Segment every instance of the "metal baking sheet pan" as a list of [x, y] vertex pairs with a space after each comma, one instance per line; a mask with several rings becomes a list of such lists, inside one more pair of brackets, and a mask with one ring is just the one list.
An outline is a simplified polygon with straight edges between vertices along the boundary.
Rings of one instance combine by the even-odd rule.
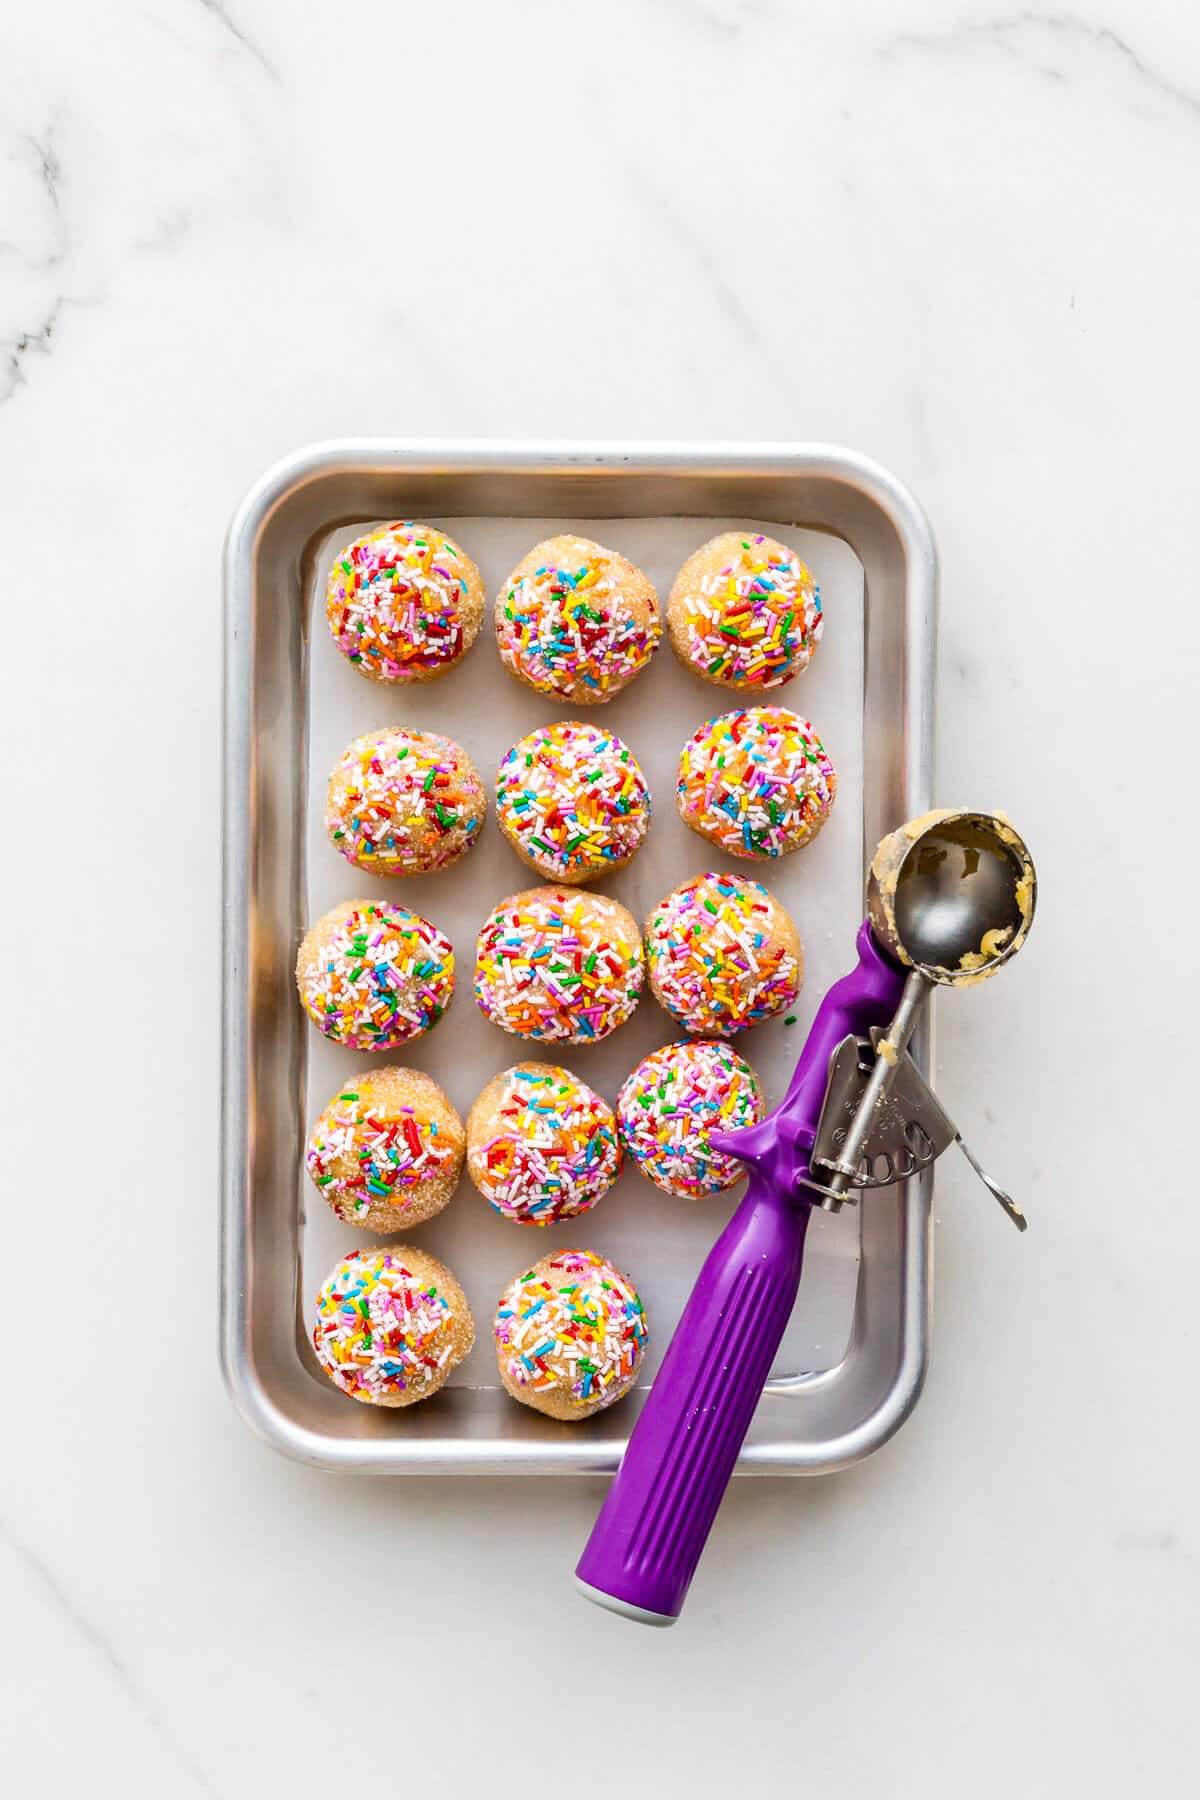
[[[490, 788], [501, 754], [523, 733], [560, 717], [594, 717], [624, 736], [647, 773], [655, 805], [649, 840], [631, 866], [602, 884], [641, 919], [675, 883], [710, 866], [760, 874], [794, 913], [806, 948], [806, 982], [793, 1027], [770, 1021], [737, 1039], [776, 1103], [822, 991], [851, 962], [867, 853], [885, 830], [929, 804], [935, 563], [928, 528], [914, 502], [884, 471], [844, 451], [820, 449], [634, 449], [376, 442], [318, 445], [272, 470], [247, 497], [230, 530], [226, 560], [225, 1014], [222, 1352], [227, 1381], [242, 1414], [280, 1450], [326, 1466], [381, 1470], [609, 1470], [619, 1458], [640, 1397], [580, 1425], [561, 1425], [517, 1406], [500, 1389], [491, 1348], [490, 1319], [504, 1283], [546, 1249], [579, 1245], [609, 1255], [640, 1287], [651, 1325], [648, 1383], [705, 1253], [737, 1197], [695, 1205], [658, 1192], [631, 1166], [590, 1215], [544, 1230], [516, 1227], [494, 1216], [467, 1179], [446, 1211], [411, 1234], [455, 1269], [476, 1311], [477, 1347], [439, 1397], [400, 1413], [353, 1404], [319, 1374], [308, 1340], [316, 1288], [340, 1253], [374, 1239], [334, 1220], [302, 1173], [303, 1144], [317, 1114], [349, 1073], [385, 1061], [406, 1062], [435, 1076], [463, 1115], [490, 1075], [532, 1051], [484, 1020], [469, 991], [476, 931], [497, 899], [535, 881], [490, 823], [476, 849], [450, 872], [393, 882], [355, 870], [331, 848], [322, 825], [325, 779], [342, 747], [359, 732], [398, 722], [444, 732], [465, 744]], [[677, 566], [702, 540], [727, 527], [765, 530], [798, 548], [820, 581], [827, 625], [810, 670], [771, 696], [813, 719], [837, 762], [841, 782], [835, 813], [814, 845], [765, 869], [729, 862], [681, 825], [673, 803], [680, 746], [702, 720], [738, 701], [681, 669], [666, 643], [648, 669], [606, 708], [576, 710], [522, 688], [501, 668], [487, 622], [462, 665], [439, 683], [395, 689], [364, 681], [337, 653], [323, 620], [324, 580], [336, 551], [374, 522], [412, 516], [447, 529], [479, 564], [490, 594], [537, 540], [568, 528], [612, 545], [647, 570], [664, 600]], [[927, 1345], [929, 1176], [813, 1222], [800, 1298], [739, 1467], [781, 1472], [830, 1469], [863, 1456], [901, 1422], [918, 1394]], [[291, 969], [306, 924], [339, 901], [364, 895], [398, 897], [449, 934], [460, 962], [458, 997], [435, 1032], [389, 1057], [362, 1057], [322, 1039], [298, 1007]], [[610, 1099], [641, 1056], [679, 1035], [648, 992], [631, 1021], [601, 1045], [564, 1049], [560, 1058]]]

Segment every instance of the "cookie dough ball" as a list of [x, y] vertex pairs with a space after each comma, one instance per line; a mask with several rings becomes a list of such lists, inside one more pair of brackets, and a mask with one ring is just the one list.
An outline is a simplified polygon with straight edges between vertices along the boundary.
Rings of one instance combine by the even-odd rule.
[[764, 706], [730, 712], [706, 722], [685, 745], [678, 767], [677, 804], [684, 823], [730, 856], [765, 862], [791, 852], [814, 838], [831, 812], [838, 785], [835, 768], [812, 724], [782, 707]]
[[451, 1002], [455, 983], [455, 959], [450, 941], [428, 921], [398, 904], [363, 900], [347, 902], [329, 911], [311, 927], [300, 947], [295, 971], [301, 1002], [310, 1018], [325, 1035], [352, 1050], [390, 1050], [429, 1031]]
[[781, 686], [807, 667], [820, 639], [823, 624], [819, 591], [811, 573], [794, 551], [765, 536], [728, 532], [715, 537], [695, 552], [679, 570], [668, 601], [667, 618], [671, 643], [681, 662], [702, 678], [719, 686], [760, 691]]
[[467, 1168], [473, 1183], [497, 1213], [513, 1222], [543, 1226], [587, 1212], [618, 1178], [622, 1159], [613, 1111], [597, 1093], [567, 1070], [551, 1064], [526, 1061], [497, 1075], [483, 1090], [469, 1112], [467, 1126]]
[[643, 1305], [633, 1285], [610, 1262], [590, 1252], [567, 1250], [546, 1256], [510, 1284], [501, 1299], [494, 1326], [499, 1373], [506, 1391], [516, 1400], [551, 1417], [568, 1421], [583, 1419], [617, 1402], [633, 1387], [648, 1341]]
[[351, 1251], [337, 1263], [319, 1291], [313, 1342], [319, 1364], [336, 1386], [356, 1400], [386, 1407], [404, 1407], [425, 1399], [437, 1391], [474, 1345], [474, 1322], [463, 1291], [449, 1269], [437, 1259], [408, 1245]]
[[539, 543], [515, 568], [496, 598], [494, 620], [501, 660], [514, 676], [541, 694], [556, 694], [577, 704], [599, 704], [612, 698], [645, 666], [661, 640], [661, 621], [656, 590], [642, 571], [618, 554], [584, 538], [566, 534]]
[[501, 830], [523, 861], [550, 880], [578, 884], [623, 868], [638, 851], [650, 823], [650, 796], [643, 772], [627, 747], [617, 735], [587, 724], [567, 722], [540, 728], [518, 742], [504, 757], [497, 776], [496, 814]]
[[709, 873], [688, 881], [671, 892], [646, 923], [646, 952], [652, 988], [663, 1007], [687, 1030], [702, 1035], [730, 1035], [785, 1010], [795, 1002], [803, 981], [803, 958], [799, 935], [786, 909], [760, 884], [742, 876]]
[[475, 840], [486, 813], [487, 797], [477, 772], [465, 750], [448, 738], [402, 726], [373, 731], [355, 739], [344, 751], [329, 779], [325, 823], [333, 844], [348, 861], [373, 874], [395, 876], [428, 874], [456, 863]]
[[645, 1175], [665, 1192], [693, 1199], [720, 1193], [734, 1186], [747, 1171], [737, 1158], [711, 1150], [708, 1133], [734, 1131], [761, 1121], [764, 1110], [762, 1089], [755, 1071], [725, 1042], [697, 1039], [668, 1045], [645, 1058], [625, 1081], [618, 1098], [617, 1115], [622, 1141]]
[[454, 1194], [461, 1172], [466, 1142], [462, 1122], [439, 1085], [424, 1073], [401, 1067], [387, 1067], [358, 1074], [347, 1080], [319, 1117], [305, 1152], [307, 1172], [340, 1220], [380, 1233], [394, 1232], [425, 1221], [441, 1211]]
[[377, 682], [402, 684], [434, 680], [448, 673], [471, 647], [482, 620], [486, 596], [482, 579], [474, 563], [451, 538], [431, 527], [407, 521], [378, 528], [348, 545], [333, 564], [326, 589], [326, 615], [336, 645], [360, 673]]
[[500, 903], [479, 934], [474, 990], [478, 1005], [490, 1020], [515, 1036], [552, 1042], [581, 1044], [604, 1039], [630, 1016], [640, 996], [645, 970], [640, 933], [629, 910], [613, 899], [569, 888], [542, 887], [523, 891]]

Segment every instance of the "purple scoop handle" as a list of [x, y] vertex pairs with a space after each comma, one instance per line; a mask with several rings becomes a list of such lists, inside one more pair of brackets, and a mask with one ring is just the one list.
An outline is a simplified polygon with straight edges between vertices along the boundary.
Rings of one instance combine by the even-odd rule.
[[829, 1057], [844, 1037], [890, 1021], [902, 991], [905, 973], [883, 955], [864, 922], [857, 935], [858, 966], [833, 986], [818, 1011], [784, 1101], [768, 1119], [739, 1132], [711, 1136], [713, 1147], [740, 1156], [749, 1166], [748, 1190], [700, 1272], [577, 1569], [577, 1579], [591, 1597], [649, 1623], [671, 1624], [679, 1613], [795, 1302], [811, 1205], [796, 1178], [806, 1173], [826, 1088]]

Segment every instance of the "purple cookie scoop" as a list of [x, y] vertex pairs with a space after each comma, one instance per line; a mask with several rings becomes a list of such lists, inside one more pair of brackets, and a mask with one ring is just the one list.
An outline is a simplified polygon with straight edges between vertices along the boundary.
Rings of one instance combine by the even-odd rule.
[[595, 1602], [646, 1623], [665, 1626], [677, 1619], [772, 1364], [797, 1295], [812, 1192], [797, 1183], [808, 1171], [833, 1051], [847, 1035], [861, 1035], [893, 1018], [904, 984], [904, 971], [885, 956], [865, 922], [857, 934], [858, 966], [832, 987], [817, 1013], [784, 1101], [766, 1120], [737, 1132], [711, 1135], [712, 1147], [743, 1159], [750, 1174], [745, 1198], [707, 1256], [575, 1573], [578, 1585]]

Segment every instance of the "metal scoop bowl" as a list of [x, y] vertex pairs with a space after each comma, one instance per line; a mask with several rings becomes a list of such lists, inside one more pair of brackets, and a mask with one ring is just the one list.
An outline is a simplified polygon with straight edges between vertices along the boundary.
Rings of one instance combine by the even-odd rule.
[[880, 842], [873, 859], [867, 891], [868, 913], [875, 938], [901, 963], [919, 973], [930, 984], [963, 987], [989, 977], [1016, 954], [1028, 935], [1036, 904], [1036, 872], [1026, 845], [1003, 815], [945, 809], [909, 822]]

